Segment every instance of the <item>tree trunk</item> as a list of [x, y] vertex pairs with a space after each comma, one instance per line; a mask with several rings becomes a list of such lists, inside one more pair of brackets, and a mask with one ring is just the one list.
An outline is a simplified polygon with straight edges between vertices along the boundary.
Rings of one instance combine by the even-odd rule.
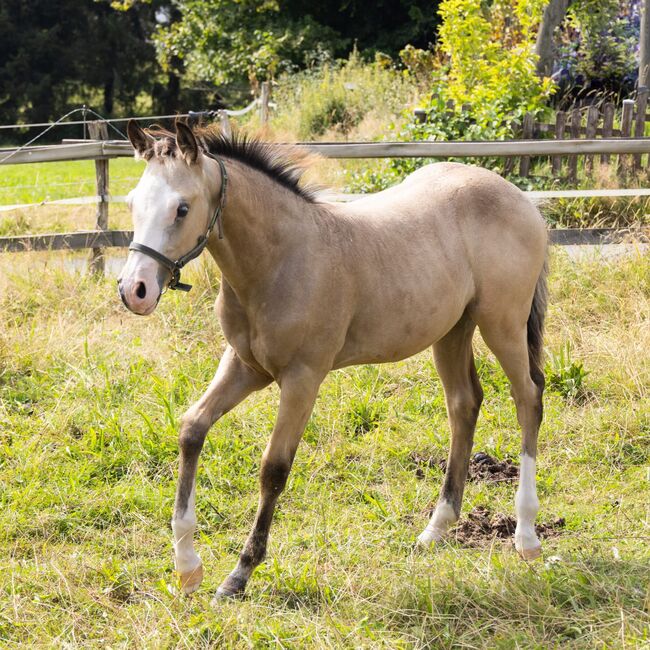
[[[184, 68], [184, 62], [178, 55], [172, 55], [169, 60], [169, 68], [166, 91], [164, 96], [163, 109], [166, 114], [173, 114], [181, 109], [180, 102], [181, 78]], [[174, 5], [169, 6], [170, 27], [182, 20], [182, 12]]]
[[535, 48], [535, 53], [538, 57], [537, 68], [537, 72], [540, 77], [547, 77], [552, 74], [555, 57], [554, 38], [555, 29], [561, 24], [566, 14], [568, 8], [573, 0], [550, 0], [545, 9], [538, 31]]
[[640, 31], [639, 56], [639, 62], [638, 85], [639, 88], [647, 87], [650, 80], [650, 16], [648, 11], [650, 0], [644, 0], [642, 8]]
[[114, 80], [115, 76], [112, 70], [110, 76], [105, 80], [104, 87], [103, 109], [105, 117], [109, 117], [113, 114], [114, 98]]

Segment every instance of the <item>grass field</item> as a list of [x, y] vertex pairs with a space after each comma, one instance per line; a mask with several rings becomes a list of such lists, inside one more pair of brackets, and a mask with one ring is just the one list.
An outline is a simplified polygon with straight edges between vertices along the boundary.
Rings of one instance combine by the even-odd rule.
[[[443, 458], [449, 446], [443, 395], [428, 352], [398, 364], [352, 368], [331, 374], [325, 383], [275, 518], [267, 561], [254, 573], [246, 599], [210, 607], [211, 594], [234, 564], [255, 512], [259, 459], [274, 418], [279, 392], [271, 388], [253, 396], [214, 427], [202, 456], [198, 485], [199, 549], [207, 571], [204, 585], [192, 599], [180, 596], [173, 570], [170, 525], [177, 452], [177, 425], [183, 410], [200, 395], [215, 370], [224, 342], [211, 310], [219, 278], [211, 261], [202, 260], [189, 270], [196, 287], [189, 294], [167, 293], [155, 315], [145, 319], [128, 314], [117, 299], [114, 282], [64, 271], [53, 254], [37, 266], [29, 256], [0, 256], [0, 646], [9, 647], [201, 648], [205, 647], [370, 648], [645, 648], [650, 644], [650, 357], [650, 260], [641, 254], [620, 260], [574, 263], [557, 251], [553, 254], [547, 344], [549, 389], [539, 457], [540, 521], [567, 520], [560, 536], [546, 540], [544, 560], [527, 565], [503, 541], [486, 541], [481, 548], [467, 548], [453, 539], [422, 555], [411, 551], [441, 484], [441, 469], [416, 459]], [[477, 347], [485, 393], [475, 448], [500, 458], [517, 457], [520, 438], [505, 376], [479, 340]], [[483, 505], [496, 513], [513, 512], [514, 483], [468, 483], [463, 513]]]

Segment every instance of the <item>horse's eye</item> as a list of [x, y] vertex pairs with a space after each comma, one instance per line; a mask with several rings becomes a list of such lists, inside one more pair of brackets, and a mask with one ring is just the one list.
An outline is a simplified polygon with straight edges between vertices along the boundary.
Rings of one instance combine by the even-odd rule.
[[185, 203], [180, 203], [177, 209], [176, 220], [181, 219], [185, 217], [188, 213], [189, 211], [189, 206]]

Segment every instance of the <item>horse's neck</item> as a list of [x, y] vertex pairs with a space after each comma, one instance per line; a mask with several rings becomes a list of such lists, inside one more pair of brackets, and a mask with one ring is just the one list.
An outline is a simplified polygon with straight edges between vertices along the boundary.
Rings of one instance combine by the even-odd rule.
[[315, 218], [316, 207], [278, 184], [267, 176], [242, 164], [233, 162], [228, 164], [229, 181], [223, 219], [224, 239], [217, 239], [216, 232], [211, 239], [209, 249], [224, 277], [240, 298], [252, 295], [275, 276], [279, 265], [293, 257], [292, 253], [312, 239], [316, 227]]

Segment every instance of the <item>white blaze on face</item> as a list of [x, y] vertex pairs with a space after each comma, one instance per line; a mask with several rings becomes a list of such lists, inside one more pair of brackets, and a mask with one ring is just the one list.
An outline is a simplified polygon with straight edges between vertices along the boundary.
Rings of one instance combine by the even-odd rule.
[[520, 476], [519, 485], [515, 499], [515, 505], [517, 520], [515, 535], [515, 547], [525, 557], [533, 557], [538, 554], [541, 545], [535, 531], [535, 520], [539, 507], [539, 503], [536, 491], [536, 460], [527, 454], [522, 454], [520, 465]]
[[[165, 255], [169, 240], [169, 229], [173, 226], [181, 196], [168, 184], [161, 161], [151, 160], [136, 187], [129, 195], [127, 201], [131, 209], [134, 223], [134, 241], [145, 245]], [[120, 289], [129, 308], [140, 314], [150, 314], [157, 304], [162, 288], [160, 279], [165, 277], [165, 272], [156, 260], [137, 251], [131, 251], [120, 278]]]

